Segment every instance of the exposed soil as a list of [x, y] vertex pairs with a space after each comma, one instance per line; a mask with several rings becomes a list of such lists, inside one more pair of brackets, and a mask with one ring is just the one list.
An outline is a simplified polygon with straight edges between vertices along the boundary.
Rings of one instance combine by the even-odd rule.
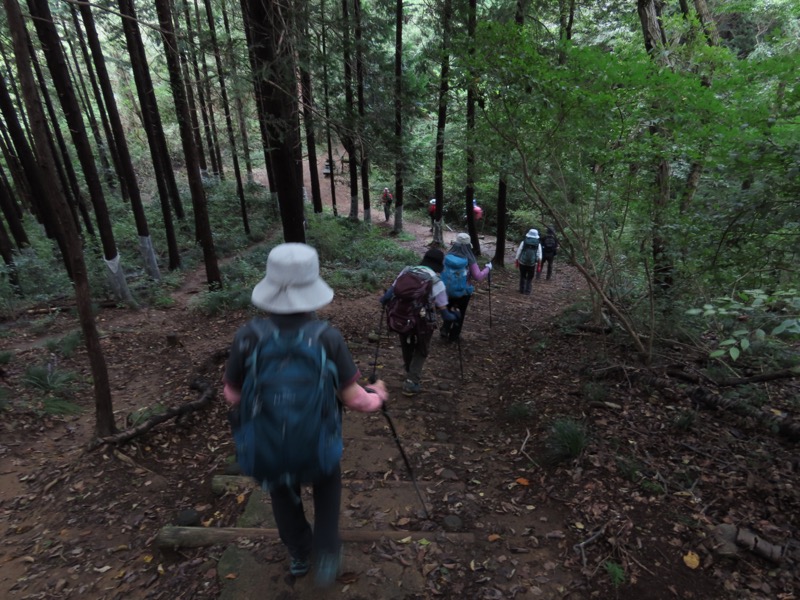
[[[461, 347], [434, 340], [419, 397], [400, 395], [402, 365], [398, 342], [381, 325], [376, 294], [340, 293], [320, 314], [343, 332], [365, 378], [375, 370], [391, 389], [390, 412], [431, 514], [425, 514], [383, 416], [346, 414], [342, 529], [351, 532], [393, 531], [426, 532], [424, 542], [382, 538], [345, 544], [345, 573], [330, 594], [346, 598], [795, 598], [800, 586], [796, 565], [789, 557], [775, 565], [744, 549], [734, 558], [722, 558], [710, 542], [710, 528], [724, 522], [743, 526], [778, 544], [798, 540], [798, 449], [749, 421], [694, 409], [681, 386], [658, 390], [634, 377], [637, 368], [617, 369], [618, 375], [588, 386], [587, 373], [631, 364], [625, 348], [600, 335], [576, 332], [571, 306], [585, 294], [585, 285], [574, 269], [557, 258], [554, 279], [537, 281], [532, 297], [517, 294], [516, 270], [495, 270], [491, 285], [479, 284], [468, 310]], [[3, 325], [4, 348], [16, 352], [0, 375], [10, 394], [8, 409], [0, 413], [0, 520], [2, 527], [0, 598], [321, 598], [309, 581], [290, 578], [285, 552], [274, 536], [200, 548], [159, 549], [157, 532], [181, 519], [210, 528], [229, 526], [269, 527], [269, 512], [259, 491], [246, 486], [221, 494], [212, 493], [211, 478], [226, 472], [233, 450], [224, 404], [218, 397], [206, 408], [161, 425], [130, 443], [87, 451], [93, 428], [93, 402], [88, 385], [78, 387], [72, 400], [84, 410], [77, 416], [52, 416], [41, 411], [41, 398], [21, 383], [26, 366], [44, 363], [90, 376], [83, 350], [66, 359], [48, 351], [45, 344], [79, 328], [70, 312], [30, 313]], [[191, 298], [203, 289], [203, 270], [189, 275], [170, 308], [100, 309], [98, 317], [119, 427], [139, 408], [183, 405], [201, 393], [189, 385], [200, 380], [219, 387], [227, 347], [236, 329], [253, 314], [244, 311], [209, 318], [187, 308]], [[590, 441], [578, 460], [548, 466], [543, 459], [549, 428], [556, 417], [570, 417], [586, 425]], [[791, 382], [764, 385], [770, 408], [790, 407], [799, 389]], [[405, 222], [415, 239], [407, 244], [422, 254], [431, 238], [426, 223]], [[481, 239], [484, 256], [494, 254], [493, 239]], [[390, 224], [377, 223], [388, 236]]]

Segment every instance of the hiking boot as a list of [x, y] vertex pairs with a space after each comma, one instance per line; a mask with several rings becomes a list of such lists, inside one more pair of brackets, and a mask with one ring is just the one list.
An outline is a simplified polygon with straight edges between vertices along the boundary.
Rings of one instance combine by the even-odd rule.
[[341, 564], [341, 551], [333, 553], [323, 553], [317, 559], [315, 567], [315, 584], [320, 587], [326, 587], [332, 585], [336, 580], [339, 575]]
[[404, 395], [411, 396], [419, 393], [421, 390], [420, 384], [408, 379], [403, 383], [402, 392]]
[[301, 577], [305, 575], [309, 572], [310, 568], [310, 562], [306, 559], [302, 559], [292, 558], [290, 565], [290, 574], [295, 577]]

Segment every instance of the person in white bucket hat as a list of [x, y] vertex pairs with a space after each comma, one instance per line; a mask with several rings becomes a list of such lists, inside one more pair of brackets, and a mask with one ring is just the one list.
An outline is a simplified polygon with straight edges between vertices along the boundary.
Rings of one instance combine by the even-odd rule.
[[[239, 403], [249, 407], [255, 406], [249, 397], [243, 399], [243, 390], [253, 389], [252, 381], [261, 374], [276, 371], [279, 361], [257, 360], [254, 348], [266, 352], [265, 331], [281, 340], [302, 340], [301, 344], [322, 345], [323, 378], [328, 371], [333, 371], [331, 390], [338, 398], [339, 420], [342, 404], [355, 411], [368, 412], [378, 411], [389, 398], [385, 383], [379, 379], [364, 389], [358, 382], [361, 376], [341, 333], [333, 327], [320, 322], [314, 312], [332, 302], [334, 292], [319, 275], [319, 259], [315, 249], [305, 244], [285, 243], [274, 247], [268, 256], [265, 277], [252, 289], [252, 304], [270, 314], [267, 319], [253, 319], [238, 330], [233, 341], [224, 376], [224, 397], [232, 408], [235, 435], [242, 422], [237, 420]], [[341, 435], [339, 429], [338, 450], [328, 471], [308, 481], [298, 476], [276, 484], [266, 479], [259, 482], [269, 487], [273, 510], [280, 536], [291, 557], [290, 572], [294, 577], [304, 576], [310, 569], [313, 554], [316, 584], [323, 586], [331, 585], [338, 575], [341, 561], [341, 544], [338, 525], [341, 501]], [[300, 494], [300, 483], [312, 483], [315, 515], [313, 531], [306, 517]], [[267, 410], [287, 410], [274, 402], [259, 400], [257, 413]], [[274, 396], [282, 403], [295, 402], [294, 396], [304, 393], [290, 390]], [[309, 405], [300, 399], [296, 401], [299, 410]], [[256, 437], [252, 445], [260, 444]]]

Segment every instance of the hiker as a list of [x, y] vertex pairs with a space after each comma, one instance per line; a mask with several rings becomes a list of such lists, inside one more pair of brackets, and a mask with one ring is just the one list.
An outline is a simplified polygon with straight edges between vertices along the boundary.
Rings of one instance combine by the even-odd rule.
[[[557, 253], [559, 245], [557, 238], [552, 227], [547, 227], [546, 234], [542, 240], [541, 244], [543, 264], [547, 263], [546, 278], [548, 281], [551, 277], [552, 273], [553, 261]], [[544, 266], [542, 264], [537, 270], [536, 278], [539, 279]]]
[[530, 229], [521, 243], [518, 248], [515, 257], [515, 266], [520, 270], [519, 289], [519, 293], [530, 295], [532, 290], [532, 280], [538, 268], [541, 269], [542, 251], [540, 243], [539, 234], [537, 229]]
[[431, 224], [430, 231], [434, 231], [434, 225], [436, 209], [436, 199], [432, 198], [429, 202], [428, 207], [428, 212], [430, 219]]
[[389, 329], [399, 334], [406, 378], [402, 386], [402, 393], [409, 396], [420, 393], [422, 368], [429, 353], [431, 336], [436, 328], [436, 313], [440, 315], [445, 323], [458, 320], [457, 314], [447, 309], [447, 300], [446, 289], [439, 276], [443, 269], [444, 253], [437, 249], [430, 249], [425, 254], [419, 266], [406, 267], [400, 272], [390, 288], [385, 292], [380, 301], [387, 313], [387, 324]]
[[393, 204], [393, 197], [387, 186], [385, 187], [382, 194], [381, 199], [383, 206], [384, 213], [385, 217], [385, 221], [389, 220]]
[[483, 216], [483, 209], [477, 204], [477, 200], [473, 198], [473, 211], [474, 221], [477, 221], [476, 222], [481, 220]]
[[488, 277], [492, 269], [492, 263], [488, 261], [483, 269], [479, 268], [471, 246], [471, 241], [468, 233], [458, 233], [445, 259], [442, 277], [446, 287], [449, 307], [457, 309], [458, 320], [454, 322], [445, 322], [440, 332], [440, 336], [447, 341], [458, 342], [466, 312], [474, 287], [468, 282], [472, 281], [479, 282]]
[[[253, 288], [251, 303], [270, 314], [266, 319], [253, 319], [238, 330], [233, 341], [224, 376], [224, 397], [239, 419], [234, 431], [245, 431], [245, 424], [282, 414], [289, 417], [277, 424], [275, 436], [257, 435], [265, 429], [257, 429], [251, 440], [256, 463], [259, 450], [269, 457], [280, 456], [277, 469], [298, 455], [310, 454], [317, 465], [327, 460], [329, 467], [320, 466], [312, 479], [307, 474], [282, 473], [278, 482], [247, 472], [242, 465], [253, 457], [239, 457], [240, 446], [237, 438], [237, 458], [245, 474], [254, 476], [269, 492], [280, 537], [291, 557], [290, 574], [297, 577], [308, 574], [313, 554], [316, 583], [321, 586], [331, 585], [338, 575], [341, 561], [341, 544], [338, 525], [341, 499], [341, 405], [360, 413], [380, 410], [389, 397], [384, 381], [377, 380], [366, 389], [357, 382], [361, 375], [340, 332], [317, 318], [314, 312], [332, 302], [334, 292], [319, 276], [318, 253], [306, 244], [286, 243], [274, 247], [267, 257], [266, 276]], [[292, 365], [284, 346], [293, 338], [301, 352], [306, 345], [324, 364], [319, 377], [305, 376], [311, 390], [298, 390], [304, 383], [302, 378], [291, 379], [289, 374], [274, 391], [270, 384], [294, 367], [293, 374], [306, 367]], [[307, 440], [308, 451], [299, 440], [305, 432], [318, 433], [308, 423], [314, 420], [306, 395], [313, 396], [323, 377], [329, 391], [323, 407], [315, 406], [318, 422], [326, 418], [338, 425], [338, 432], [327, 436], [325, 426], [318, 440]], [[314, 514], [313, 532], [306, 518], [300, 494], [301, 484], [313, 484]], [[271, 378], [254, 392], [259, 375], [266, 379], [268, 371]], [[273, 359], [268, 352], [273, 339], [279, 345]], [[267, 454], [267, 450], [279, 444], [280, 451]], [[317, 336], [301, 337], [314, 330]], [[293, 420], [301, 424], [290, 429]], [[332, 406], [335, 410], [325, 411], [325, 406]], [[257, 361], [257, 351], [264, 359]]]

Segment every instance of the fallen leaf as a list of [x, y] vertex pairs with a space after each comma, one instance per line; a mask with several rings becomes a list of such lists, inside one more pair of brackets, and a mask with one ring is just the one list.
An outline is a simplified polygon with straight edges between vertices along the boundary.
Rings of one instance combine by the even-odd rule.
[[236, 579], [238, 576], [238, 574], [236, 573], [229, 573], [225, 575], [225, 579], [232, 580]]
[[494, 542], [502, 538], [501, 537], [499, 534], [490, 534], [487, 539], [490, 542]]
[[700, 560], [698, 554], [690, 550], [686, 555], [683, 556], [683, 560], [686, 565], [687, 566], [692, 569], [697, 569], [700, 564]]
[[523, 486], [529, 486], [529, 480], [525, 478], [520, 477], [515, 480], [516, 482], [517, 483]]

